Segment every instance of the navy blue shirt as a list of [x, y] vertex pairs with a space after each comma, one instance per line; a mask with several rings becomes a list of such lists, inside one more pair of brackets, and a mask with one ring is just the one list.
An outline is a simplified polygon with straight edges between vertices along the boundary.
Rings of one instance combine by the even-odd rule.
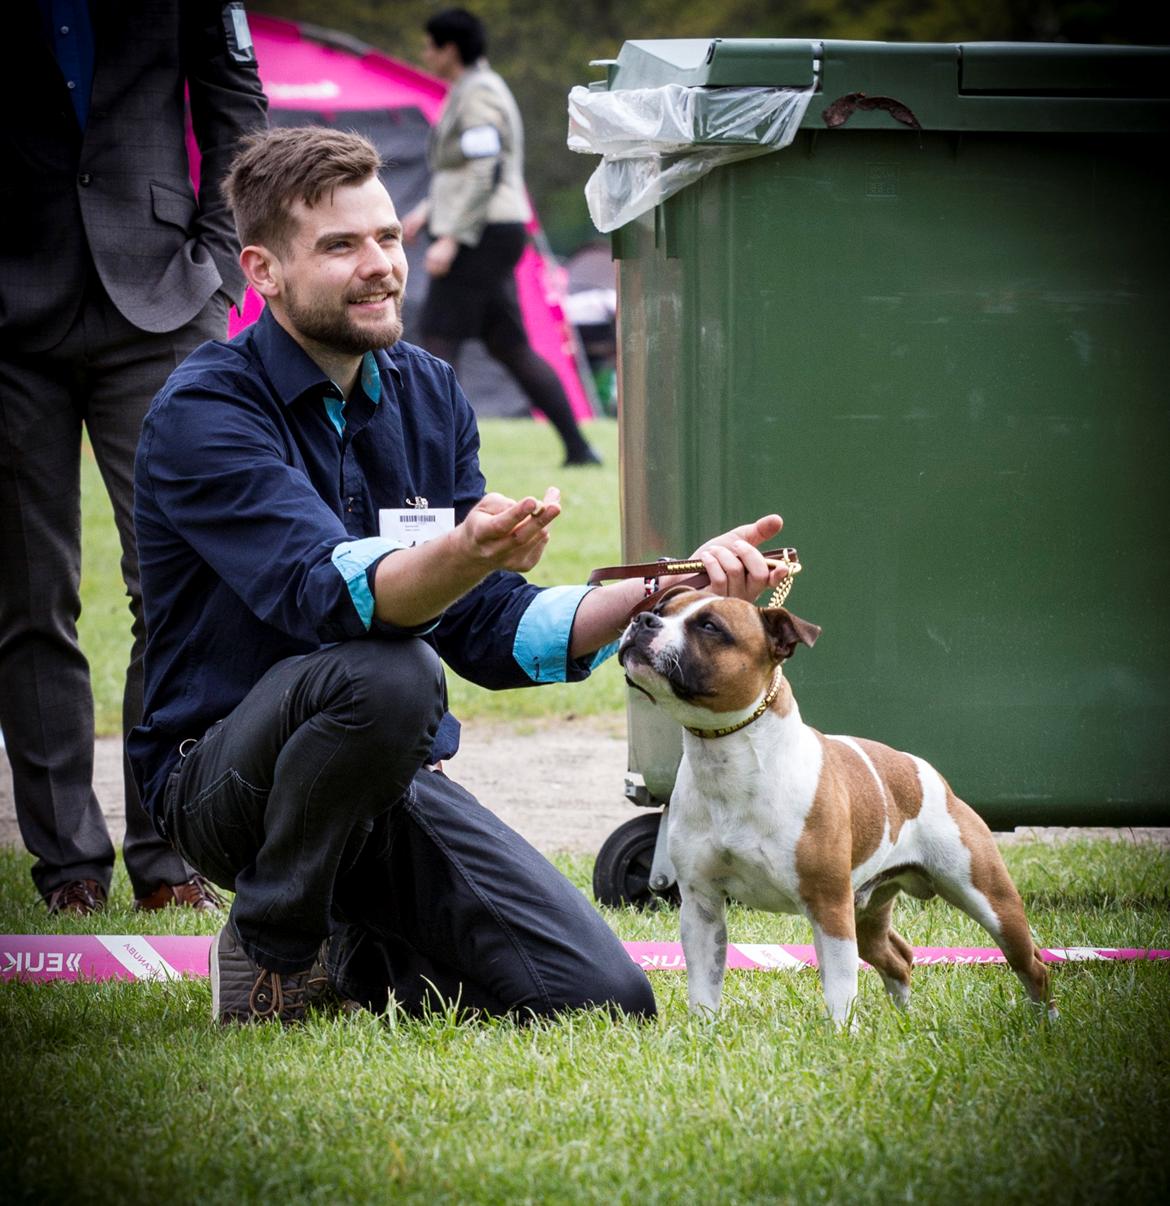
[[80, 127], [84, 130], [87, 120], [94, 72], [95, 48], [91, 18], [87, 0], [39, 0], [42, 20], [48, 40], [63, 75]]
[[[378, 536], [380, 508], [399, 510], [421, 496], [432, 508], [451, 507], [458, 523], [484, 494], [476, 418], [449, 365], [408, 343], [365, 355], [359, 384], [348, 400], [268, 312], [232, 341], [206, 343], [179, 366], [156, 397], [144, 422], [135, 468], [135, 518], [147, 635], [144, 720], [129, 737], [128, 748], [144, 804], [153, 815], [183, 739], [197, 738], [238, 704], [268, 668], [280, 659], [344, 640], [422, 637], [463, 677], [492, 689], [582, 679], [610, 650], [576, 661], [567, 657], [572, 620], [587, 587], [537, 588], [514, 573], [495, 572], [431, 624], [408, 632], [375, 619], [371, 581], [378, 562], [403, 545]], [[458, 724], [448, 714], [436, 737], [431, 760], [449, 758], [458, 747]]]

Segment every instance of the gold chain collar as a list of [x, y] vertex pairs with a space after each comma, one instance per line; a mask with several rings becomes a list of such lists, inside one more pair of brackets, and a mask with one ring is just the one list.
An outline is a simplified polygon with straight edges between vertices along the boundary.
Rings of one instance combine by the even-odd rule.
[[712, 739], [722, 737], [741, 730], [762, 717], [777, 697], [783, 677], [781, 664], [776, 666], [770, 685], [762, 701], [750, 716], [733, 725], [715, 729], [703, 729], [684, 726], [689, 733], [702, 739]]

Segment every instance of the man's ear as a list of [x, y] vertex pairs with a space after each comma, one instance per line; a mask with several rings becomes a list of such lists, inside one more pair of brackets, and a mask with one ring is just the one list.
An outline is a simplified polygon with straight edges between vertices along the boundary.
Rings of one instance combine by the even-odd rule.
[[240, 259], [241, 267], [249, 283], [256, 292], [267, 300], [279, 295], [281, 287], [281, 277], [279, 260], [269, 249], [261, 245], [248, 245], [241, 250]]
[[766, 630], [773, 656], [777, 662], [789, 659], [799, 643], [811, 647], [821, 634], [822, 630], [819, 626], [794, 615], [782, 607], [760, 609], [760, 614]]

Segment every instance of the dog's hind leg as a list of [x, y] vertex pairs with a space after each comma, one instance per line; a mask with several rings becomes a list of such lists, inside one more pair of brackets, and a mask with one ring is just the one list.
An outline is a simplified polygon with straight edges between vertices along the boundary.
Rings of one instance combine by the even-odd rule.
[[913, 958], [912, 948], [891, 926], [891, 917], [896, 895], [896, 890], [883, 901], [869, 906], [857, 914], [856, 923], [859, 955], [877, 970], [890, 997], [900, 1009], [908, 1008], [910, 997], [910, 981]]
[[956, 883], [939, 884], [939, 895], [965, 912], [984, 927], [997, 943], [1031, 999], [1037, 1005], [1046, 1006], [1049, 1017], [1055, 1020], [1057, 1011], [1051, 996], [1048, 972], [1042, 962], [1032, 937], [1021, 900], [1005, 868], [1000, 875], [980, 878], [980, 885]]
[[979, 840], [964, 843], [971, 853], [968, 873], [931, 876], [938, 894], [968, 914], [992, 935], [1033, 1002], [1046, 1007], [1050, 1019], [1056, 1019], [1057, 1010], [1052, 998], [1048, 974], [1033, 940], [1021, 899], [992, 836], [982, 819], [960, 800], [953, 799], [951, 810], [961, 829], [980, 830]]
[[720, 1006], [726, 963], [727, 940], [726, 917], [727, 898], [720, 892], [697, 889], [693, 884], [680, 881], [681, 905], [680, 922], [681, 938], [686, 965], [689, 1007], [692, 1012], [716, 1014]]

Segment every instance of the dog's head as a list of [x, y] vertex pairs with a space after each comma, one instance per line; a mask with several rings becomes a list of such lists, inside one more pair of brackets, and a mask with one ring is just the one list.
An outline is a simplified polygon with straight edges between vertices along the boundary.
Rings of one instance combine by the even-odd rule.
[[789, 658], [799, 644], [813, 646], [822, 629], [781, 608], [757, 608], [753, 603], [678, 586], [664, 593], [651, 610], [636, 615], [620, 639], [618, 657], [629, 683], [649, 696], [683, 725], [704, 727], [731, 722], [754, 709], [767, 689], [776, 666]]

